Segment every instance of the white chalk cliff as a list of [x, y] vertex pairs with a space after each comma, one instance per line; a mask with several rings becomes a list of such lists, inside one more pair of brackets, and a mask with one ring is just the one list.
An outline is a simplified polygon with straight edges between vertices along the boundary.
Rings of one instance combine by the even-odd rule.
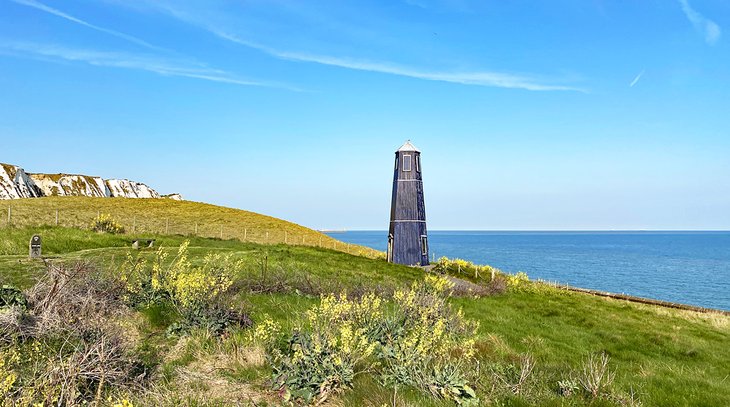
[[[41, 197], [48, 196], [78, 196], [101, 197], [148, 198], [162, 198], [159, 193], [145, 184], [124, 179], [104, 179], [92, 176], [63, 174], [41, 174], [27, 173], [18, 166], [0, 163], [0, 200]], [[178, 194], [171, 194], [165, 197], [181, 201], [182, 197]]]

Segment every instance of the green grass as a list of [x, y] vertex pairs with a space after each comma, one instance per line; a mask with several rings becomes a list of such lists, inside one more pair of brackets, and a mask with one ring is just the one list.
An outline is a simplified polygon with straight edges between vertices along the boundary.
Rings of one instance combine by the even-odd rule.
[[[557, 393], [557, 382], [577, 372], [590, 354], [605, 352], [611, 357], [611, 368], [616, 374], [614, 393], [622, 395], [636, 390], [643, 405], [700, 406], [730, 405], [730, 318], [716, 314], [703, 314], [631, 303], [543, 287], [529, 292], [513, 292], [485, 298], [454, 298], [453, 304], [463, 309], [466, 316], [480, 322], [478, 345], [481, 377], [476, 386], [484, 401], [499, 405], [616, 405], [607, 401], [590, 401], [578, 397], [564, 398]], [[240, 281], [253, 279], [273, 286], [278, 281], [289, 279], [298, 284], [309, 281], [325, 291], [391, 290], [421, 278], [423, 271], [323, 248], [168, 235], [154, 235], [160, 245], [173, 250], [186, 239], [191, 240], [190, 257], [196, 263], [209, 251], [226, 251], [247, 264], [237, 277]], [[159, 368], [169, 389], [183, 389], [181, 368], [208, 374], [212, 383], [224, 380], [232, 386], [250, 386], [262, 394], [267, 394], [266, 385], [270, 370], [264, 366], [243, 363], [234, 368], [220, 369], [210, 367], [216, 360], [231, 357], [230, 349], [217, 349], [236, 338], [247, 335], [248, 330], [236, 331], [219, 346], [214, 338], [197, 337], [183, 345], [165, 335], [165, 328], [177, 317], [168, 310], [150, 308], [139, 311], [140, 350], [146, 365]], [[58, 262], [89, 261], [114, 274], [130, 250], [127, 236], [102, 235], [84, 230], [49, 227], [0, 229], [0, 282], [28, 288], [43, 271], [41, 262], [27, 260], [27, 240], [38, 230], [44, 238], [44, 252]], [[318, 298], [290, 287], [286, 290], [269, 293], [241, 292], [236, 299], [256, 323], [268, 315], [290, 330], [297, 327], [305, 310], [318, 302]], [[355, 387], [338, 396], [336, 402], [345, 405], [408, 405], [451, 405], [409, 388], [392, 389], [381, 386], [375, 376], [363, 375], [356, 378]], [[537, 363], [529, 392], [520, 396], [492, 392], [491, 366], [514, 364], [526, 353], [533, 355]], [[136, 253], [150, 257], [155, 252], [145, 249]]]
[[[548, 289], [540, 292], [515, 293], [483, 298], [456, 298], [452, 302], [464, 311], [466, 316], [480, 322], [480, 353], [484, 364], [514, 362], [521, 354], [530, 353], [537, 361], [536, 375], [541, 378], [529, 400], [505, 395], [502, 402], [530, 405], [573, 405], [568, 402], [586, 405], [576, 400], [567, 400], [557, 395], [557, 382], [580, 370], [585, 359], [592, 353], [606, 352], [611, 358], [611, 368], [616, 374], [614, 388], [617, 393], [628, 394], [632, 389], [640, 394], [641, 401], [647, 406], [711, 406], [730, 405], [730, 320], [725, 316], [699, 314], [625, 302], [570, 292]], [[297, 317], [313, 304], [314, 300], [296, 295], [272, 294], [247, 297], [255, 320], [262, 320], [264, 313], [292, 328], [297, 325]], [[392, 401], [393, 389], [384, 389], [372, 378], [360, 379], [357, 389], [344, 395], [345, 405], [365, 404], [378, 406]], [[434, 401], [415, 391], [403, 389], [396, 397], [399, 402], [414, 405], [451, 405], [444, 402]], [[489, 374], [484, 374], [483, 383], [491, 383]]]
[[613, 366], [617, 373], [615, 387], [628, 393], [631, 387], [640, 390], [645, 405], [730, 405], [730, 331], [727, 317], [664, 309], [575, 293], [547, 290], [539, 293], [513, 293], [505, 296], [484, 298], [473, 300], [461, 298], [453, 301], [464, 309], [467, 316], [480, 320], [482, 335], [490, 341], [505, 344], [506, 353], [532, 353], [537, 359], [543, 373], [555, 383], [564, 377], [566, 371], [578, 368], [582, 360], [591, 353], [604, 352], [611, 356]]
[[[45, 197], [5, 201], [1, 207], [0, 226], [13, 226], [17, 227], [51, 225], [56, 226], [56, 213], [58, 213], [58, 226], [87, 229], [97, 214], [109, 214], [126, 229], [128, 237], [152, 237], [160, 234], [207, 237], [265, 243], [284, 243], [306, 246], [315, 246], [372, 257], [383, 256], [380, 252], [361, 246], [346, 244], [314, 230], [276, 218], [248, 211], [189, 201], [176, 201], [168, 199], [145, 199], [66, 197]], [[11, 224], [7, 223], [7, 207], [11, 207]], [[0, 253], [7, 253], [1, 244]]]
[[161, 247], [174, 253], [183, 241], [190, 241], [190, 251], [194, 261], [201, 261], [205, 254], [213, 250], [230, 252], [237, 258], [245, 260], [247, 265], [242, 275], [260, 276], [265, 266], [264, 277], [282, 274], [313, 277], [312, 283], [325, 284], [336, 290], [366, 285], [370, 287], [380, 286], [385, 289], [391, 289], [399, 285], [413, 280], [420, 275], [420, 271], [409, 267], [389, 264], [381, 260], [358, 256], [324, 248], [278, 244], [265, 244], [185, 236], [172, 236], [150, 235], [156, 239], [156, 248], [133, 251], [128, 236], [103, 234], [78, 229], [45, 226], [4, 229], [0, 229], [0, 265], [3, 271], [0, 275], [0, 282], [7, 279], [26, 289], [43, 271], [42, 261], [28, 259], [27, 242], [34, 233], [39, 233], [43, 239], [43, 253], [51, 259], [66, 261], [87, 260], [103, 268], [113, 269], [120, 266], [129, 252], [137, 253], [143, 256], [152, 256], [157, 249]]

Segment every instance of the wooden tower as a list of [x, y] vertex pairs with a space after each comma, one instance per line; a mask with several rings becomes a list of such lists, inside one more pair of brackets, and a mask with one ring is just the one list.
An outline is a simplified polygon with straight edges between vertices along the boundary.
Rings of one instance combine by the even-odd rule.
[[395, 152], [395, 161], [387, 255], [388, 262], [409, 265], [415, 265], [424, 266], [429, 264], [428, 248], [422, 175], [422, 169], [420, 159], [420, 152], [409, 140]]

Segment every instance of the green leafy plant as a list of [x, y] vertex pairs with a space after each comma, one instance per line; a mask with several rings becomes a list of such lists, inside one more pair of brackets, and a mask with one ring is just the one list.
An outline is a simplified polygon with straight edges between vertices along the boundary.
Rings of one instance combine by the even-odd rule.
[[0, 308], [15, 306], [20, 307], [23, 309], [27, 308], [28, 303], [26, 298], [22, 291], [16, 287], [9, 285], [2, 285], [0, 288]]
[[569, 397], [579, 392], [581, 388], [577, 380], [571, 377], [566, 379], [558, 381], [558, 390], [560, 395], [565, 397]]

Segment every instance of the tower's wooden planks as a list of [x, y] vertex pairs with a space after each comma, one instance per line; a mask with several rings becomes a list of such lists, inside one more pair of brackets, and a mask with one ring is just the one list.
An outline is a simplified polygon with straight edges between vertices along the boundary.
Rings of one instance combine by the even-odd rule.
[[408, 141], [395, 152], [394, 175], [388, 243], [388, 261], [400, 264], [411, 265], [428, 265], [428, 248], [422, 175], [422, 168], [420, 160], [420, 151]]

